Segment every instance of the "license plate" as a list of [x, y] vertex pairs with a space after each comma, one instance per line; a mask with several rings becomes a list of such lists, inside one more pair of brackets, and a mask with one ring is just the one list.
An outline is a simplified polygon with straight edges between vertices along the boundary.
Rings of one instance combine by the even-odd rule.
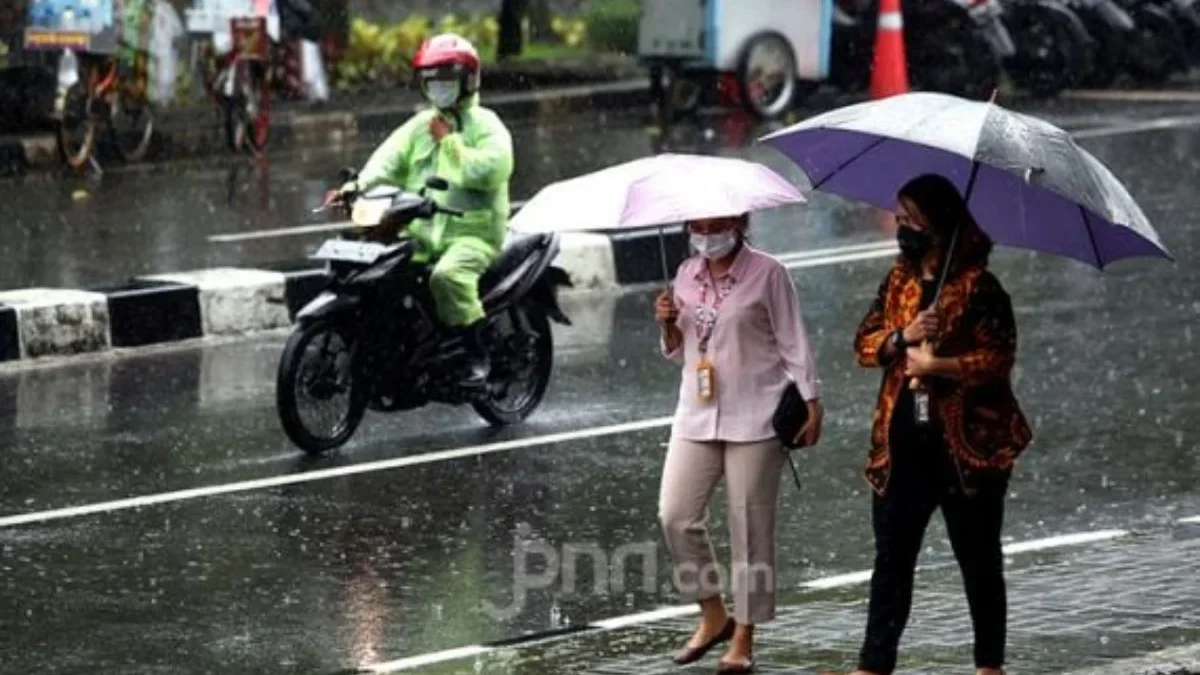
[[347, 262], [369, 265], [373, 263], [382, 255], [389, 250], [388, 246], [375, 242], [365, 242], [331, 239], [323, 243], [316, 253], [311, 256], [313, 259], [330, 261]]

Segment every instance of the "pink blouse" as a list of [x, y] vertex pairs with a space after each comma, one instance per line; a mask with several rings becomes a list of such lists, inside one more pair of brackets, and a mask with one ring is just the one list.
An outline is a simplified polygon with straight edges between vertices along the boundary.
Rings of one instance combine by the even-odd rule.
[[784, 264], [767, 254], [744, 244], [727, 273], [716, 278], [717, 291], [724, 296], [717, 308], [707, 352], [714, 373], [715, 397], [707, 402], [699, 398], [696, 372], [699, 361], [699, 318], [710, 314], [716, 299], [704, 258], [696, 256], [682, 262], [674, 284], [675, 303], [679, 310], [677, 325], [683, 333], [683, 347], [668, 353], [660, 340], [660, 349], [665, 357], [683, 365], [679, 399], [674, 420], [673, 435], [690, 441], [757, 442], [775, 437], [771, 419], [785, 387], [794, 380], [805, 401], [820, 397], [820, 385], [801, 313], [797, 291]]

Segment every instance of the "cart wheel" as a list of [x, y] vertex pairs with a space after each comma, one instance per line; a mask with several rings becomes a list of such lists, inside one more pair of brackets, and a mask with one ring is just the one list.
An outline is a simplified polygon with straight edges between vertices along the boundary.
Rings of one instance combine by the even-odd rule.
[[750, 39], [739, 62], [738, 77], [743, 102], [750, 112], [761, 118], [774, 120], [781, 117], [789, 110], [797, 91], [797, 68], [790, 44], [784, 37], [776, 33], [763, 33]]

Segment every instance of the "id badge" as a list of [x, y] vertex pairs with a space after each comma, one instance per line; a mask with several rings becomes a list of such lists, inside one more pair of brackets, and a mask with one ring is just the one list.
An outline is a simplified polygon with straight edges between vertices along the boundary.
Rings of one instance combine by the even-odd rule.
[[913, 392], [914, 402], [914, 412], [916, 424], [921, 425], [930, 423], [930, 400], [928, 392], [924, 390], [918, 390]]
[[713, 367], [706, 357], [702, 357], [701, 361], [697, 367], [697, 390], [698, 398], [703, 401], [711, 401], [715, 394], [715, 375]]

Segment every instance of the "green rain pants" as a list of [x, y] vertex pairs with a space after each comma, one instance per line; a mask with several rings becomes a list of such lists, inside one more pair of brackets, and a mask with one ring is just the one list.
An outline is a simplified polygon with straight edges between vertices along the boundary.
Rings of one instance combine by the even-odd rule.
[[479, 295], [479, 280], [499, 254], [489, 251], [490, 247], [482, 242], [476, 243], [468, 239], [459, 239], [450, 243], [433, 267], [429, 283], [439, 319], [446, 325], [459, 328], [468, 326], [483, 318], [485, 314]]

